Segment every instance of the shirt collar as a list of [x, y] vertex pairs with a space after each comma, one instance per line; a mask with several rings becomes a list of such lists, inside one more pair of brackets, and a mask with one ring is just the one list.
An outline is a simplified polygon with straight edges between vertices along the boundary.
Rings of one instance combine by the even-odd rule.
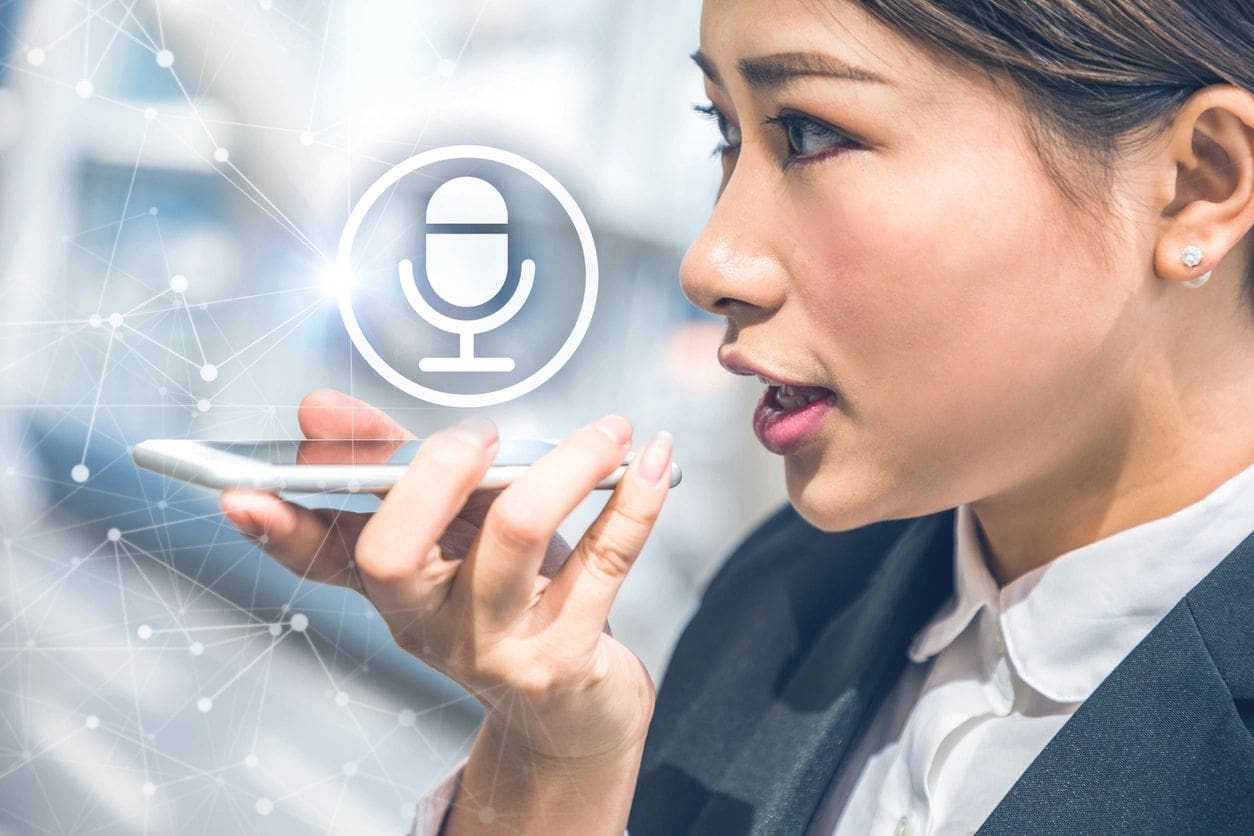
[[1250, 534], [1254, 504], [1254, 468], [1252, 464], [1202, 499], [1171, 514], [1119, 532], [1066, 553], [999, 589], [987, 566], [974, 514], [966, 504], [958, 507], [955, 519], [955, 592], [944, 608], [917, 634], [908, 652], [912, 661], [923, 662], [944, 650], [964, 631], [981, 608], [988, 608], [1003, 632], [1007, 654], [1017, 674], [1038, 693], [1057, 702], [1082, 702], [1190, 589]]

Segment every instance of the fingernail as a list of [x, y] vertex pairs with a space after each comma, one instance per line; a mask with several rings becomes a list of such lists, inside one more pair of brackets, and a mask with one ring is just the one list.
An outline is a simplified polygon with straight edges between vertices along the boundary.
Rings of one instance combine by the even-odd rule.
[[452, 427], [451, 431], [453, 435], [467, 442], [483, 448], [487, 448], [498, 439], [498, 431], [495, 423], [486, 418], [476, 416], [464, 420]]
[[651, 484], [656, 484], [660, 482], [664, 475], [668, 474], [671, 458], [673, 438], [668, 431], [660, 431], [646, 446], [641, 456], [639, 472], [642, 479]]
[[612, 440], [615, 444], [622, 445], [628, 443], [632, 436], [632, 428], [630, 422], [623, 416], [612, 414], [604, 417], [595, 422], [594, 426]]

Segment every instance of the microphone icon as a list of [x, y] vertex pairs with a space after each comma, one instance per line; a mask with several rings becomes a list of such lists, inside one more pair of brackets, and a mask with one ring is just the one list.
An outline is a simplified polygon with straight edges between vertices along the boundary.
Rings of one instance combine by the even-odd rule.
[[[467, 309], [486, 304], [502, 290], [509, 275], [508, 233], [495, 228], [508, 223], [508, 211], [503, 197], [495, 187], [482, 179], [467, 176], [450, 179], [438, 187], [429, 199], [426, 210], [426, 226], [447, 225], [482, 227], [492, 231], [443, 231], [426, 233], [426, 272], [433, 291], [447, 303]], [[501, 327], [519, 312], [534, 286], [535, 263], [530, 258], [522, 261], [518, 286], [507, 303], [497, 311], [475, 320], [461, 320], [441, 313], [431, 306], [417, 286], [412, 261], [403, 258], [398, 265], [400, 283], [407, 302], [422, 319], [440, 330], [459, 335], [459, 352], [457, 357], [424, 357], [418, 363], [423, 372], [510, 372], [516, 367], [511, 357], [476, 357], [474, 351], [474, 336]]]

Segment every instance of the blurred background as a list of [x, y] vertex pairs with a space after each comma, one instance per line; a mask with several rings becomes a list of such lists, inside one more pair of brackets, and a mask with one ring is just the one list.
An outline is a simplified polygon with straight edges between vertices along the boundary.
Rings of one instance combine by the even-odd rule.
[[[331, 270], [338, 238], [354, 202], [388, 168], [422, 150], [455, 143], [496, 145], [540, 163], [571, 192], [589, 219], [601, 262], [600, 296], [590, 329], [577, 354], [552, 380], [518, 400], [481, 410], [512, 436], [558, 437], [609, 411], [631, 416], [640, 439], [669, 428], [685, 475], [610, 615], [615, 635], [640, 655], [657, 682], [705, 583], [738, 539], [785, 498], [780, 464], [755, 443], [748, 420], [759, 386], [727, 374], [715, 362], [722, 323], [692, 308], [678, 289], [678, 262], [714, 202], [718, 176], [715, 128], [689, 110], [703, 98], [699, 74], [687, 58], [698, 39], [698, 0], [519, 0], [451, 3], [426, 0], [1, 0], [0, 10], [0, 370], [0, 834], [404, 833], [418, 797], [467, 752], [482, 714], [478, 704], [453, 683], [395, 647], [372, 606], [352, 593], [303, 581], [275, 565], [223, 523], [214, 493], [135, 470], [128, 447], [148, 437], [283, 438], [299, 436], [294, 407], [309, 389], [329, 385], [378, 404], [419, 435], [464, 417], [465, 411], [424, 404], [383, 381], [353, 350], [337, 310]], [[561, 529], [575, 541], [605, 501], [601, 494], [586, 501]]]

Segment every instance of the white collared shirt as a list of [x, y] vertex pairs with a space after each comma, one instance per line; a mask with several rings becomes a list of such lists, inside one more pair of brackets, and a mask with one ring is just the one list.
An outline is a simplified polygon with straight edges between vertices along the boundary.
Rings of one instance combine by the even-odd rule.
[[[1254, 468], [1253, 464], [1197, 502], [1166, 516], [1125, 530], [1062, 555], [999, 589], [987, 568], [972, 512], [965, 504], [957, 509], [955, 528], [955, 594], [914, 639], [905, 671], [875, 716], [838, 785], [824, 803], [808, 832], [815, 836], [973, 834], [1076, 709], [1186, 593], [1238, 545], [1254, 528]], [[434, 836], [448, 807], [467, 757], [463, 757], [444, 779], [420, 798], [410, 836]]]
[[1079, 706], [1185, 595], [1247, 537], [1254, 526], [1254, 466], [1250, 466], [1192, 505], [1066, 553], [999, 588], [987, 567], [973, 512], [965, 505], [958, 508], [955, 529], [955, 595], [913, 639], [905, 672], [876, 715], [851, 764], [810, 830], [815, 834], [843, 836], [850, 834], [973, 834]]

